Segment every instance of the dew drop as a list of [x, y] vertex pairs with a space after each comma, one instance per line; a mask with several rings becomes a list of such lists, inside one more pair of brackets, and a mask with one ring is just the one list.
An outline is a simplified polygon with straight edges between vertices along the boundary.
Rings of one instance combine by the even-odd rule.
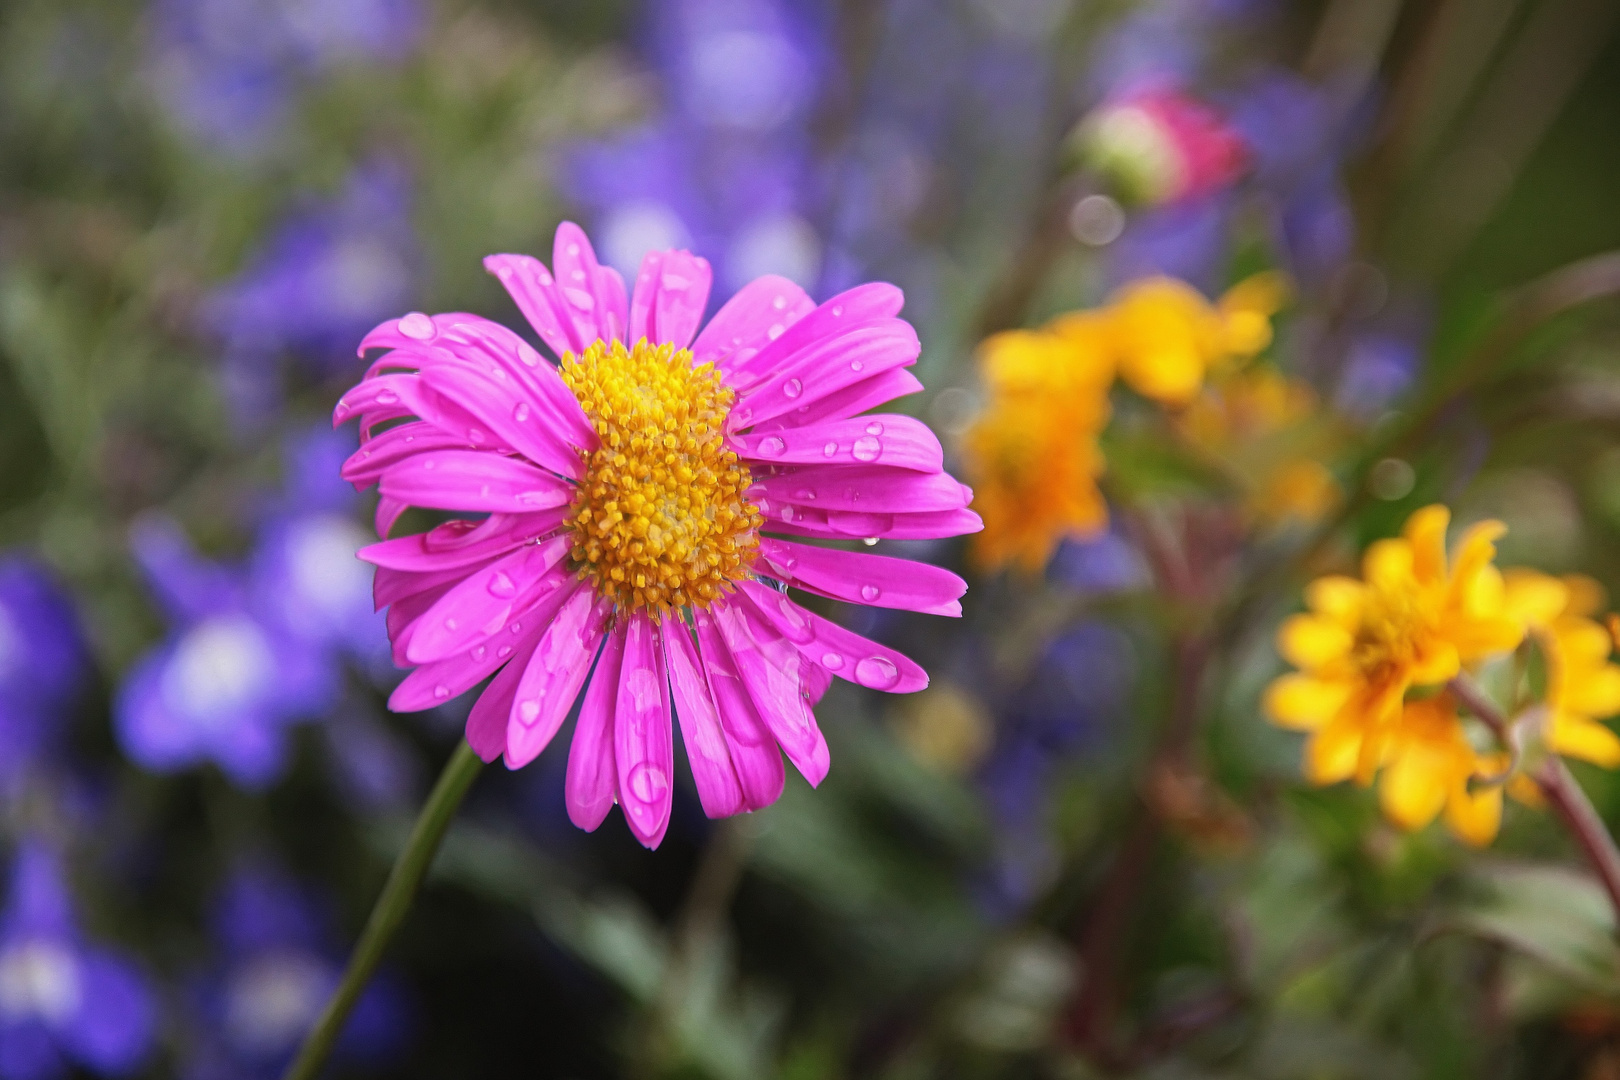
[[405, 336], [420, 341], [427, 341], [434, 337], [437, 331], [433, 318], [421, 312], [412, 312], [401, 318], [398, 324], [399, 332]]
[[442, 684], [438, 684], [434, 690], [434, 695], [436, 699], [444, 700], [450, 696], [448, 687]]
[[477, 645], [472, 651], [472, 656], [475, 661], [482, 661], [485, 657], [487, 653], [487, 647], [483, 645]]
[[386, 405], [391, 405], [397, 403], [399, 399], [398, 395], [392, 391], [386, 390], [382, 390], [376, 396], [376, 400], [379, 404]]
[[576, 243], [570, 243], [567, 247], [567, 253], [571, 256], [578, 256], [580, 252], [580, 246]]
[[570, 303], [575, 307], [583, 311], [591, 311], [595, 305], [594, 299], [590, 293], [582, 289], [569, 287], [565, 287], [561, 290]]
[[504, 599], [513, 597], [517, 593], [517, 588], [511, 577], [503, 571], [496, 571], [491, 577], [488, 583], [488, 590], [491, 595]]
[[513, 414], [514, 419], [519, 422], [526, 422], [530, 415], [530, 406], [525, 402], [520, 402], [514, 407]]
[[779, 609], [785, 624], [784, 632], [790, 639], [802, 644], [814, 639], [814, 631], [801, 612], [785, 596], [778, 599]]
[[452, 618], [446, 618], [444, 622], [445, 628], [450, 631], [455, 631], [459, 625], [456, 619]]
[[863, 362], [859, 360], [852, 360], [850, 364], [851, 371], [859, 372], [863, 370], [864, 366]]
[[803, 390], [802, 384], [799, 379], [794, 378], [786, 381], [783, 385], [782, 390], [785, 396], [791, 399], [796, 399], [801, 395]]
[[521, 632], [522, 626], [521, 622], [512, 622], [509, 627], [510, 632], [515, 635]]
[[834, 456], [837, 452], [838, 448], [837, 442], [829, 440], [823, 447], [823, 452], [824, 456], [829, 458]]
[[803, 488], [794, 492], [793, 498], [803, 501], [814, 501], [816, 498], [816, 493], [813, 489]]
[[834, 306], [832, 309], [832, 315], [835, 317], [841, 317], [843, 313], [843, 309], [842, 306]]
[[884, 657], [872, 656], [860, 660], [855, 668], [856, 681], [867, 687], [883, 690], [891, 688], [898, 682], [899, 674], [896, 664]]
[[792, 505], [784, 505], [781, 509], [780, 515], [783, 522], [788, 523], [792, 523], [794, 516], [794, 511]]
[[481, 429], [475, 428], [469, 428], [467, 432], [467, 437], [470, 442], [476, 445], [484, 443], [487, 437]]
[[532, 725], [538, 719], [540, 711], [540, 701], [533, 699], [528, 699], [519, 703], [518, 710], [520, 721], [526, 725]]
[[823, 654], [822, 661], [822, 665], [828, 669], [834, 671], [840, 670], [844, 665], [845, 662], [843, 656], [837, 653], [830, 652]]
[[781, 456], [785, 452], [786, 446], [785, 442], [782, 438], [773, 435], [765, 438], [760, 441], [756, 449], [757, 453], [765, 457], [773, 458]]
[[870, 547], [876, 546], [879, 538], [873, 537], [862, 538], [863, 545]]
[[497, 658], [504, 658], [510, 655], [513, 650], [511, 646], [501, 646], [497, 651]]
[[436, 466], [436, 461], [430, 458], [423, 461], [422, 466], [424, 470], [433, 470]]
[[771, 325], [767, 332], [768, 339], [773, 341], [780, 337], [785, 331], [785, 326], [779, 323]]
[[855, 441], [852, 447], [852, 455], [858, 460], [864, 462], [873, 462], [881, 455], [882, 445], [879, 439], [873, 436], [863, 436]]
[[871, 603], [877, 601], [880, 597], [882, 592], [881, 588], [873, 584], [867, 584], [862, 586], [860, 591], [862, 597], [866, 602]]
[[513, 275], [513, 268], [508, 264], [502, 263], [497, 270], [497, 276], [504, 281], [510, 280]]
[[882, 434], [884, 430], [882, 423], [878, 422], [872, 422], [866, 426], [865, 430], [868, 435], [877, 436]]
[[543, 508], [554, 504], [554, 498], [552, 492], [540, 491], [529, 491], [518, 494], [517, 501], [525, 505], [535, 506]]
[[631, 792], [642, 803], [651, 803], [662, 797], [669, 787], [667, 776], [662, 768], [654, 764], [643, 762], [632, 768], [628, 779]]

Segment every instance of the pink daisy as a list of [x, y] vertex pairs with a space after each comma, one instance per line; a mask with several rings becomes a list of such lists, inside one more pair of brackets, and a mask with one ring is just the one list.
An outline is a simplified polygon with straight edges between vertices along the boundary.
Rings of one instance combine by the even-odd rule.
[[584, 693], [568, 761], [565, 796], [571, 820], [591, 831], [619, 801], [632, 831], [649, 848], [662, 841], [671, 811], [674, 708], [704, 810], [713, 818], [770, 805], [783, 790], [783, 752], [813, 786], [828, 772], [828, 749], [811, 710], [835, 675], [875, 689], [907, 693], [927, 686], [927, 674], [911, 660], [799, 606], [785, 589], [856, 603], [959, 616], [963, 580], [930, 564], [784, 539], [940, 538], [979, 530], [968, 490], [943, 471], [940, 443], [917, 419], [864, 411], [922, 387], [908, 371], [920, 349], [895, 286], [864, 284], [818, 306], [785, 278], [761, 277], [738, 292], [699, 333], [712, 282], [708, 262], [682, 250], [648, 254], [628, 302], [622, 276], [598, 263], [583, 230], [566, 222], [556, 232], [553, 272], [531, 256], [495, 255], [484, 260], [560, 363], [550, 363], [509, 329], [475, 315], [412, 313], [372, 330], [360, 349], [387, 349], [334, 410], [337, 423], [359, 416], [362, 443], [343, 471], [358, 488], [381, 485], [376, 524], [383, 538], [410, 505], [470, 516], [365, 548], [398, 664], [415, 668], [389, 699], [395, 711], [426, 710], [493, 678], [471, 710], [465, 736], [480, 756], [518, 768], [538, 756]]

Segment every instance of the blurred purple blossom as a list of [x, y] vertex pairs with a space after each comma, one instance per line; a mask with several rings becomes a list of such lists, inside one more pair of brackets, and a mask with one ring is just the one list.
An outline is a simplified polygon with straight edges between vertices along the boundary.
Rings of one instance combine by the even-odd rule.
[[418, 255], [410, 220], [409, 181], [403, 169], [391, 162], [374, 162], [355, 171], [338, 197], [304, 203], [287, 217], [239, 274], [209, 297], [204, 307], [204, 321], [225, 346], [224, 375], [227, 396], [240, 418], [261, 420], [278, 404], [281, 356], [293, 353], [315, 372], [350, 372], [356, 363], [354, 350], [361, 336], [389, 314], [408, 307], [416, 286]]
[[73, 907], [56, 854], [42, 842], [30, 840], [21, 845], [12, 861], [8, 903], [0, 918], [0, 1080], [50, 1080], [80, 1069], [103, 1076], [123, 1076], [138, 1070], [151, 1048], [156, 1020], [153, 1000], [144, 978], [128, 958], [85, 941], [77, 928]]
[[[183, 1074], [190, 1080], [269, 1080], [281, 1074], [336, 986], [342, 972], [342, 954], [333, 935], [331, 913], [318, 895], [271, 867], [257, 865], [237, 871], [212, 907], [211, 931], [218, 950], [218, 961], [192, 981], [188, 997], [196, 1024], [197, 1044]], [[336, 1048], [335, 1063], [366, 1066], [386, 1063], [407, 1042], [408, 1000], [396, 977], [385, 971], [364, 992]]]
[[286, 123], [297, 89], [305, 82], [344, 62], [400, 60], [415, 45], [425, 27], [425, 14], [418, 0], [160, 0], [153, 8], [149, 44], [153, 77], [160, 101], [183, 130], [198, 140], [226, 152], [241, 155], [263, 150]]
[[60, 744], [69, 712], [89, 673], [87, 653], [73, 605], [44, 567], [26, 555], [11, 554], [0, 557], [0, 795], [13, 786], [27, 769]]

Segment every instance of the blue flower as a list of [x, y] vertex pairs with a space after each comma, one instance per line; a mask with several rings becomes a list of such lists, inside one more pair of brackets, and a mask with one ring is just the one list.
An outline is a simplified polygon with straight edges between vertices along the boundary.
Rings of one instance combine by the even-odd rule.
[[27, 556], [12, 554], [0, 558], [0, 794], [14, 785], [28, 767], [35, 765], [59, 743], [66, 718], [88, 672], [87, 655], [77, 618], [70, 602], [43, 567]]
[[67, 1075], [75, 1066], [108, 1077], [125, 1075], [138, 1069], [151, 1048], [156, 1014], [149, 989], [134, 963], [116, 952], [86, 943], [77, 929], [72, 906], [55, 853], [39, 842], [27, 842], [18, 851], [12, 865], [9, 900], [0, 922], [0, 1080], [46, 1080]]
[[262, 610], [246, 575], [201, 558], [173, 522], [149, 518], [134, 529], [133, 548], [175, 629], [165, 642], [135, 664], [119, 692], [115, 706], [115, 728], [124, 750], [137, 764], [157, 772], [174, 772], [210, 760], [243, 787], [262, 788], [280, 777], [287, 760], [287, 725], [316, 716], [333, 702], [339, 688], [339, 672], [329, 653], [318, 644], [296, 634]]
[[381, 161], [356, 170], [339, 197], [307, 204], [292, 212], [243, 270], [206, 300], [204, 319], [225, 345], [225, 377], [227, 396], [244, 419], [262, 418], [276, 403], [280, 357], [290, 353], [316, 373], [351, 373], [356, 342], [385, 316], [409, 306], [417, 275], [417, 251], [409, 217], [409, 184], [403, 169]]
[[[185, 1071], [190, 1080], [249, 1080], [279, 1076], [313, 1024], [342, 975], [342, 960], [332, 935], [326, 909], [315, 894], [270, 867], [259, 865], [236, 872], [212, 908], [212, 933], [220, 959], [192, 983], [190, 998], [198, 1028], [196, 1053]], [[385, 971], [363, 994], [337, 1046], [337, 1061], [363, 1065], [384, 1064], [405, 1045], [410, 1002], [397, 978]]]

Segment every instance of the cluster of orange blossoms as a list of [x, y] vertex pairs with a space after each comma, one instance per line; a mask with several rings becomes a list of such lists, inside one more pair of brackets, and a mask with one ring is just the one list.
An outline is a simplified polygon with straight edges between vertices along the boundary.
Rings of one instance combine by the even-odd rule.
[[1259, 523], [1320, 516], [1338, 497], [1337, 484], [1298, 436], [1322, 427], [1305, 423], [1318, 410], [1310, 388], [1252, 360], [1271, 343], [1271, 318], [1284, 300], [1284, 287], [1276, 275], [1264, 274], [1245, 280], [1214, 304], [1184, 282], [1160, 277], [1129, 283], [1102, 308], [1066, 313], [1040, 328], [999, 333], [983, 343], [980, 360], [989, 403], [963, 440], [965, 466], [985, 528], [974, 540], [974, 559], [986, 570], [1008, 565], [1038, 573], [1062, 539], [1092, 537], [1106, 526], [1109, 512], [1097, 485], [1106, 463], [1098, 441], [1111, 416], [1110, 395], [1116, 380], [1171, 412], [1175, 432], [1188, 447], [1244, 490], [1250, 513]]
[[[1400, 538], [1377, 541], [1364, 555], [1361, 579], [1330, 575], [1313, 582], [1306, 592], [1308, 611], [1286, 621], [1279, 635], [1279, 650], [1300, 670], [1280, 677], [1269, 688], [1264, 705], [1274, 722], [1309, 733], [1305, 766], [1308, 779], [1322, 785], [1353, 778], [1366, 785], [1379, 778], [1379, 800], [1388, 818], [1405, 829], [1419, 829], [1441, 815], [1455, 834], [1476, 846], [1489, 843], [1499, 830], [1504, 789], [1527, 802], [1538, 802], [1539, 789], [1527, 771], [1537, 754], [1551, 752], [1609, 767], [1620, 765], [1620, 738], [1598, 720], [1620, 712], [1620, 667], [1610, 662], [1611, 635], [1591, 617], [1604, 603], [1597, 585], [1585, 578], [1556, 578], [1531, 570], [1500, 571], [1494, 564], [1495, 544], [1504, 527], [1488, 520], [1467, 529], [1448, 558], [1445, 542], [1449, 511], [1432, 505], [1411, 516]], [[1464, 723], [1447, 683], [1461, 674], [1483, 672], [1494, 677], [1512, 700], [1518, 756]], [[1530, 683], [1527, 645], [1539, 650], [1546, 668], [1540, 701], [1523, 701]]]

